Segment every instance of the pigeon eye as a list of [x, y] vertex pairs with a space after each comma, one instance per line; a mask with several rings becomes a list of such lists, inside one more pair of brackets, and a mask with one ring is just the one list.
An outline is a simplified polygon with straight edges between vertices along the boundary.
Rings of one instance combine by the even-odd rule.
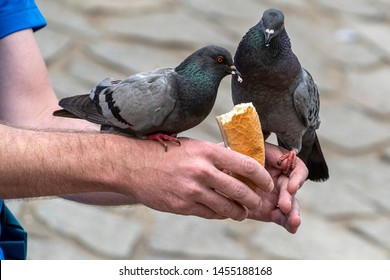
[[218, 56], [216, 59], [217, 62], [219, 63], [223, 63], [224, 62], [224, 58], [222, 56]]

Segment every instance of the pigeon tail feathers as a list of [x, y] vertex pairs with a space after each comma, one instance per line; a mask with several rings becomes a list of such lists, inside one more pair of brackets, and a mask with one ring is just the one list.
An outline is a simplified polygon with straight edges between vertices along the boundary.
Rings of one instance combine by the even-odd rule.
[[317, 135], [315, 135], [315, 140], [313, 144], [312, 151], [307, 161], [307, 167], [309, 171], [309, 174], [308, 179], [312, 181], [321, 182], [325, 181], [330, 178], [329, 177], [329, 171], [323, 154], [321, 148]]
[[[97, 124], [108, 124], [106, 119], [98, 110], [94, 102], [90, 98], [89, 93], [84, 95], [78, 95], [61, 99], [59, 105], [64, 109], [53, 112], [53, 116], [70, 117], [84, 119]], [[65, 111], [69, 113], [65, 113]]]

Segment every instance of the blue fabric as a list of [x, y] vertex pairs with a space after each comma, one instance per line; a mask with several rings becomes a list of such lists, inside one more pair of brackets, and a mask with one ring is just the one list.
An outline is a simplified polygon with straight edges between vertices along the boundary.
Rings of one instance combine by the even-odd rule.
[[[4, 204], [3, 200], [0, 200], [0, 238], [1, 240], [1, 235], [3, 227], [3, 226], [2, 223], [3, 225], [2, 218], [1, 220], [2, 214], [3, 204]], [[0, 260], [4, 260], [4, 255], [1, 245], [0, 248]]]
[[6, 206], [2, 200], [0, 200], [0, 252], [0, 259], [17, 260], [22, 260], [26, 259], [27, 253], [27, 233], [22, 227], [14, 216]]
[[12, 33], [22, 30], [31, 28], [36, 31], [43, 27], [47, 24], [46, 21], [35, 4], [34, 0], [0, 0], [0, 39]]

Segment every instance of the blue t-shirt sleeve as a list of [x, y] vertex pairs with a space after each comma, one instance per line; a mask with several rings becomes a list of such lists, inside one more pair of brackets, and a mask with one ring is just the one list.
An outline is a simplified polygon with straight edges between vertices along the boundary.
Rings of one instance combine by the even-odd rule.
[[0, 0], [0, 39], [10, 34], [21, 30], [28, 29], [32, 29], [36, 31], [43, 27], [47, 24], [46, 21], [33, 0]]

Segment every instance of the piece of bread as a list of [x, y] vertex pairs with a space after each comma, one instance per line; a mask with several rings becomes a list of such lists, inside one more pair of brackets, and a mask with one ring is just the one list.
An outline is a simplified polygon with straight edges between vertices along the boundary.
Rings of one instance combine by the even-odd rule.
[[[226, 147], [253, 158], [264, 166], [265, 164], [265, 156], [264, 139], [259, 118], [256, 110], [252, 103], [243, 103], [237, 105], [229, 112], [216, 117], [224, 142]], [[236, 178], [247, 184], [251, 189], [256, 189], [255, 184], [248, 179], [237, 174], [231, 174]]]

